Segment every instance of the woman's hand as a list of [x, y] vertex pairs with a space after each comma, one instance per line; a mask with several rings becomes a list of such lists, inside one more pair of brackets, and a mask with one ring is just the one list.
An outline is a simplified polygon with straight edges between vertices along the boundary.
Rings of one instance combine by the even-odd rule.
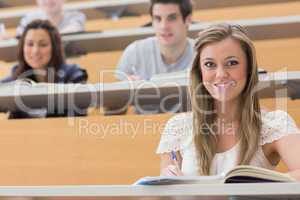
[[161, 174], [159, 175], [164, 176], [182, 176], [183, 174], [178, 165], [176, 164], [173, 164], [169, 165], [161, 170]]
[[173, 151], [169, 153], [165, 153], [161, 154], [161, 162], [160, 175], [163, 176], [182, 176], [183, 174], [181, 170], [181, 165], [182, 159], [179, 151], [175, 152], [176, 151]]
[[141, 80], [141, 77], [137, 75], [129, 75], [128, 78], [128, 80], [132, 81]]

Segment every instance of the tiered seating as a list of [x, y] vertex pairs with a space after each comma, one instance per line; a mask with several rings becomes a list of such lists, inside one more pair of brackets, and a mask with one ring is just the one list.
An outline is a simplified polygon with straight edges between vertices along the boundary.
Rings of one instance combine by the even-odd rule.
[[[254, 6], [244, 6], [214, 9], [195, 11], [194, 16], [196, 21], [205, 21], [216, 20], [224, 18], [224, 16], [228, 17], [232, 19], [239, 19], [238, 14], [234, 15], [234, 16], [227, 13], [238, 13], [242, 16], [239, 18], [255, 17], [254, 14], [250, 16], [246, 13], [255, 13], [255, 15], [262, 17], [263, 16], [293, 15], [296, 14], [300, 6], [299, 2], [290, 2], [288, 3], [283, 3], [273, 4], [263, 5], [265, 4]], [[101, 19], [96, 20], [89, 20], [87, 24], [87, 30], [97, 30], [104, 29], [102, 30], [115, 29], [120, 29], [126, 27], [132, 27], [139, 26], [150, 20], [149, 16], [145, 16], [141, 18], [133, 17], [127, 17], [122, 18], [118, 21], [114, 21]], [[108, 59], [109, 61], [114, 60], [115, 62], [113, 66], [105, 65], [106, 61], [101, 59], [101, 54], [91, 54], [75, 60], [83, 61], [84, 64], [90, 62], [87, 60], [91, 60], [91, 64], [95, 57], [95, 60], [101, 60], [101, 66], [96, 66], [93, 64], [86, 65], [87, 68], [103, 69], [110, 69], [116, 65], [117, 61], [114, 57]], [[94, 78], [90, 78], [91, 82], [98, 82], [98, 73], [91, 73]], [[108, 78], [108, 81], [113, 81], [115, 78]], [[276, 67], [282, 67], [282, 65], [278, 65], [277, 66], [275, 62]], [[264, 12], [267, 8], [269, 12]], [[243, 17], [243, 15], [248, 15], [247, 17]], [[293, 43], [293, 45], [297, 45], [297, 43]], [[259, 62], [264, 66], [264, 63]]]
[[[3, 134], [2, 140], [3, 153], [0, 166], [1, 178], [1, 184], [20, 185], [47, 184], [129, 184], [141, 176], [150, 175], [158, 175], [159, 158], [153, 153], [158, 142], [163, 125], [171, 115], [164, 114], [162, 115], [139, 116], [133, 115], [117, 116], [112, 118], [96, 116], [90, 116], [86, 118], [77, 118], [70, 121], [66, 119], [45, 119], [0, 121], [3, 130], [7, 130]], [[194, 20], [202, 22], [221, 20], [251, 19], [265, 17], [298, 15], [300, 10], [300, 1], [280, 2], [282, 3], [252, 5], [198, 10], [194, 11]], [[289, 70], [287, 71], [300, 70], [297, 54], [300, 50], [300, 34], [299, 37], [291, 38], [264, 40], [255, 41], [259, 65], [268, 71]], [[78, 63], [89, 71], [89, 83], [106, 82], [116, 81], [113, 75], [114, 70], [122, 53], [122, 49], [118, 51], [91, 53], [81, 57], [69, 59], [68, 62]], [[86, 26], [88, 31], [104, 31], [138, 27], [151, 20], [147, 14], [140, 17], [124, 17], [117, 21], [102, 18], [89, 20]], [[262, 106], [271, 110], [278, 109], [287, 110], [300, 128], [300, 100], [283, 99], [261, 99]], [[99, 127], [119, 127], [121, 136], [108, 136], [102, 139], [103, 134], [109, 132], [104, 129], [93, 135], [95, 131], [99, 130]], [[125, 121], [137, 128], [138, 135], [133, 139], [123, 130]], [[87, 135], [78, 133], [80, 121], [91, 125]], [[160, 130], [145, 130], [147, 119], [160, 126]], [[7, 68], [0, 67], [0, 77], [8, 73]], [[100, 72], [104, 70], [112, 70], [101, 79]], [[279, 100], [287, 102], [287, 107], [282, 107]], [[285, 167], [281, 164], [277, 170], [286, 171]], [[0, 63], [1, 66], [11, 66], [13, 63]], [[70, 126], [69, 122], [74, 122], [75, 126]], [[16, 30], [13, 28], [8, 31], [12, 33]]]
[[[259, 5], [243, 6], [233, 7], [219, 8], [203, 10], [197, 10], [193, 13], [193, 17], [194, 21], [199, 22], [226, 20], [249, 19], [262, 18], [269, 17], [278, 16], [299, 15], [300, 7], [300, 2], [292, 2], [286, 3], [280, 3], [268, 5]], [[141, 17], [123, 17], [118, 20], [97, 19], [89, 20], [86, 27], [88, 31], [111, 30], [126, 28], [131, 28], [138, 27], [145, 24], [150, 21], [150, 17], [146, 14]], [[265, 11], [268, 10], [268, 12]]]
[[[273, 72], [286, 69], [286, 70], [293, 71], [299, 70], [299, 66], [297, 58], [296, 53], [300, 51], [300, 38], [291, 38], [289, 39], [285, 39], [263, 40], [255, 41], [256, 49], [257, 47], [258, 61], [259, 65], [268, 71]], [[79, 63], [89, 71], [90, 77], [89, 82], [94, 83], [99, 82], [99, 74], [102, 69], [109, 70], [113, 70], [117, 64], [122, 52], [120, 51], [116, 51], [112, 52], [92, 53], [69, 61]], [[108, 73], [111, 78], [106, 79], [109, 82], [114, 81], [113, 74]], [[95, 60], [102, 64], [95, 65]]]
[[[36, 1], [34, 0], [25, 0], [21, 1], [15, 0], [1, 0], [1, 7], [24, 7], [24, 5], [35, 5], [36, 3]], [[78, 2], [81, 0], [67, 0], [70, 2]]]
[[[300, 8], [300, 1], [293, 1], [291, 2], [285, 2], [270, 4], [249, 5], [245, 6], [240, 6], [226, 7], [214, 8], [202, 10], [195, 10], [193, 15], [195, 21], [205, 22], [207, 21], [226, 20], [260, 18], [266, 17], [279, 16], [298, 15]], [[113, 30], [118, 29], [138, 27], [150, 21], [148, 14], [147, 12], [140, 17], [122, 17], [118, 20], [106, 19], [99, 16], [96, 18], [92, 18], [88, 20], [87, 25], [87, 31], [94, 31]], [[5, 22], [4, 18], [5, 14], [9, 15], [13, 15], [12, 12], [14, 12], [16, 8], [3, 8], [0, 10], [4, 12], [0, 16], [0, 22], [3, 21]], [[14, 34], [17, 23], [15, 23], [12, 25], [7, 24], [8, 30], [9, 33]], [[22, 8], [18, 8], [18, 10], [22, 10]], [[15, 20], [17, 22], [20, 20]], [[268, 12], [264, 11], [268, 10]]]

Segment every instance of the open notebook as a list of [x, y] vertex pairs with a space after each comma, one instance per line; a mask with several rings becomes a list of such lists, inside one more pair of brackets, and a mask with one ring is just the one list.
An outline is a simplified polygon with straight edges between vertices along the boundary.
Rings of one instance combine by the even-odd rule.
[[229, 173], [213, 176], [173, 176], [175, 177], [168, 176], [146, 177], [140, 179], [133, 184], [136, 185], [161, 185], [184, 184], [208, 184], [215, 183], [213, 184], [220, 183], [218, 184], [227, 183], [248, 183], [271, 182], [292, 182], [297, 181], [286, 174], [266, 169], [253, 166], [245, 165], [240, 165], [227, 172]]

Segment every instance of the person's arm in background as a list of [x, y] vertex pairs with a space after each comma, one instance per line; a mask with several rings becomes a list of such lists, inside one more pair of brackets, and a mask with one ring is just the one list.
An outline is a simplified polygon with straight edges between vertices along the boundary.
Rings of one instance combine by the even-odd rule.
[[137, 52], [136, 42], [133, 42], [125, 49], [120, 59], [118, 64], [117, 69], [115, 72], [115, 77], [119, 80], [129, 80], [127, 81], [134, 80], [139, 80], [143, 79], [138, 75], [137, 64], [138, 66], [137, 59]]
[[[127, 46], [122, 55], [120, 59], [117, 67], [114, 73], [115, 78], [120, 81], [130, 81], [138, 80], [142, 79], [138, 76], [136, 68], [137, 68], [136, 50], [136, 46], [135, 42], [134, 42]], [[121, 106], [110, 107], [106, 107], [103, 109], [104, 113], [104, 115], [115, 115], [126, 114], [128, 110], [128, 105], [119, 105]]]
[[65, 20], [64, 18], [63, 26], [59, 28], [61, 29], [59, 30], [61, 34], [72, 33], [80, 32], [84, 32], [85, 30], [86, 16], [82, 13], [77, 11], [73, 11], [71, 12], [65, 12], [64, 15]]
[[88, 75], [85, 69], [80, 68], [80, 66], [73, 64], [74, 65], [69, 65], [68, 70], [65, 71], [65, 83], [86, 83], [88, 79]]

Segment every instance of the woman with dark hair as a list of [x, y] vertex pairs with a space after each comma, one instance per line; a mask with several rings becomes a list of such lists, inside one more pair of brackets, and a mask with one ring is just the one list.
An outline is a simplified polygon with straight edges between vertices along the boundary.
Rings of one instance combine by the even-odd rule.
[[[18, 61], [17, 65], [13, 67], [11, 75], [0, 82], [4, 83], [21, 79], [29, 79], [36, 82], [55, 83], [85, 83], [88, 77], [86, 71], [73, 64], [66, 64], [64, 56], [62, 43], [60, 35], [57, 29], [47, 20], [35, 20], [27, 25], [19, 41], [18, 50]], [[42, 110], [33, 110], [29, 112], [21, 111], [21, 110], [10, 113], [9, 118], [21, 118], [42, 117], [76, 115], [85, 115], [85, 112], [80, 113], [66, 110], [60, 113], [56, 111], [50, 113], [44, 109]]]
[[158, 148], [157, 153], [161, 154], [161, 174], [169, 176], [188, 175], [210, 175], [225, 174], [237, 165], [252, 165], [270, 169], [274, 169], [280, 160], [284, 161], [289, 170], [288, 174], [300, 181], [300, 160], [298, 155], [300, 139], [300, 132], [295, 122], [286, 112], [279, 110], [271, 111], [261, 110], [256, 89], [258, 82], [258, 73], [255, 49], [253, 44], [242, 27], [228, 24], [216, 24], [200, 32], [195, 45], [196, 54], [190, 74], [190, 91], [192, 107], [192, 112], [179, 114], [170, 119], [167, 123]]

